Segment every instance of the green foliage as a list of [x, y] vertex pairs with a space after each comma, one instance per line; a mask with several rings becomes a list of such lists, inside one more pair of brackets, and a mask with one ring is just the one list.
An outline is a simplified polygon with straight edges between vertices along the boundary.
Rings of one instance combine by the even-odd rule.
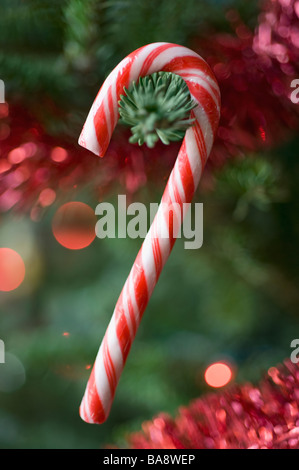
[[23, 58], [25, 63], [27, 52], [31, 55], [35, 54], [37, 59], [45, 55], [55, 54], [60, 51], [63, 43], [63, 7], [67, 1], [53, 0], [26, 0], [26, 2], [19, 0], [2, 0], [1, 5], [0, 28], [1, 33], [0, 42], [0, 47], [7, 56], [11, 56], [15, 53], [20, 54], [25, 54]]
[[[0, 69], [1, 77], [5, 82], [9, 102], [20, 101], [31, 108], [46, 127], [49, 132], [65, 134], [66, 128], [71, 130], [72, 138], [77, 138], [81, 124], [74, 117], [80, 113], [86, 114], [104, 78], [126, 55], [142, 45], [152, 42], [165, 41], [187, 45], [205, 29], [216, 27], [226, 29], [227, 25], [223, 22], [223, 13], [233, 5], [244, 10], [243, 16], [248, 19], [254, 16], [256, 5], [250, 3], [246, 8], [240, 0], [187, 0], [165, 0], [161, 1], [127, 0], [26, 0], [2, 0], [0, 20]], [[60, 113], [55, 112], [53, 104], [59, 102]]]
[[173, 141], [177, 141], [183, 139], [186, 130], [195, 120], [189, 118], [190, 112], [196, 105], [192, 100], [187, 86], [184, 80], [177, 75], [167, 72], [158, 72], [140, 79], [137, 84], [133, 83], [129, 90], [124, 89], [126, 95], [121, 95], [121, 99], [119, 102], [119, 111], [122, 123], [131, 126], [132, 135], [129, 140], [133, 143], [137, 143], [141, 145], [145, 142], [148, 147], [153, 147], [159, 138], [166, 145]]
[[200, 35], [203, 30], [211, 30], [216, 26], [218, 30], [227, 28], [224, 19], [224, 12], [233, 7], [237, 9], [245, 19], [256, 18], [256, 13], [258, 6], [258, 2], [245, 2], [238, 0], [158, 0], [147, 1], [141, 0], [111, 0], [106, 2], [108, 25], [107, 31], [109, 43], [114, 45], [117, 55], [125, 50], [131, 51], [147, 43], [165, 41], [184, 45], [188, 45], [194, 36]]
[[285, 186], [284, 182], [279, 182], [280, 167], [274, 162], [267, 161], [263, 158], [253, 155], [247, 155], [239, 164], [232, 167], [229, 166], [219, 175], [218, 182], [219, 191], [223, 192], [223, 197], [227, 199], [232, 198], [237, 199], [237, 203], [233, 213], [237, 220], [243, 220], [246, 216], [250, 207], [255, 207], [263, 211], [267, 210], [269, 205], [274, 202], [283, 202], [288, 196], [288, 192]]

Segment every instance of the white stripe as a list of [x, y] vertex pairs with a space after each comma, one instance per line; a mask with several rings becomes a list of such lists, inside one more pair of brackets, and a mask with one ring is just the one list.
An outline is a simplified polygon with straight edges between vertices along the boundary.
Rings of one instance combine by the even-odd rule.
[[118, 119], [118, 100], [116, 92], [116, 81], [111, 87], [112, 97], [114, 113], [114, 119], [112, 133], [117, 123]]
[[101, 345], [96, 358], [94, 368], [95, 366], [95, 382], [96, 390], [101, 401], [104, 411], [106, 417], [109, 412], [111, 402], [111, 398], [110, 387], [109, 383], [104, 364], [103, 353], [103, 347], [104, 341], [102, 341]]
[[93, 108], [91, 108], [85, 123], [81, 134], [79, 138], [79, 144], [97, 155], [101, 155], [101, 150], [96, 134], [94, 123], [94, 117]]
[[191, 79], [192, 75], [197, 78], [200, 77], [204, 79], [208, 83], [215, 94], [215, 96], [219, 98], [220, 93], [217, 84], [213, 78], [206, 74], [203, 70], [192, 68], [183, 68], [175, 71], [176, 74], [181, 75], [190, 74], [190, 77], [187, 77], [187, 79]]
[[129, 82], [132, 83], [132, 81], [137, 81], [140, 75], [140, 72], [145, 61], [149, 55], [149, 54], [155, 50], [160, 46], [165, 44], [167, 44], [163, 42], [160, 42], [156, 43], [150, 44], [146, 46], [139, 52], [137, 53], [131, 68]]
[[156, 236], [158, 236], [160, 249], [162, 257], [162, 267], [164, 266], [169, 256], [170, 252], [170, 240], [168, 236], [168, 238], [159, 236], [159, 233], [169, 233], [169, 225], [163, 209], [163, 206], [160, 205], [153, 223], [155, 227]]
[[[218, 110], [220, 109], [219, 104], [219, 97], [212, 88], [202, 77], [194, 75], [192, 76], [185, 77], [184, 73], [178, 73], [186, 82], [188, 86], [188, 81], [194, 82], [198, 84], [204, 88], [211, 96], [216, 105]], [[204, 75], [205, 78], [207, 78], [207, 75]]]
[[[168, 213], [167, 208], [167, 204], [161, 201], [159, 205], [158, 209], [152, 224], [147, 235], [149, 237], [152, 239], [158, 239], [159, 243], [162, 260], [162, 267], [163, 267], [170, 253], [169, 227], [167, 213]], [[169, 195], [171, 202], [175, 201], [169, 192]]]
[[117, 382], [119, 378], [123, 369], [123, 356], [122, 351], [116, 331], [116, 316], [114, 312], [109, 325], [107, 332], [107, 343], [111, 359], [115, 369]]
[[107, 97], [107, 93], [110, 86], [116, 86], [118, 78], [118, 74], [125, 68], [130, 60], [126, 57], [115, 67], [105, 80], [98, 93], [94, 101], [89, 114], [92, 114], [92, 117], [94, 117], [98, 110], [104, 103], [104, 102]]
[[[169, 220], [169, 207], [167, 203], [163, 201], [163, 195], [162, 199], [157, 211], [155, 223], [155, 229], [156, 237], [160, 239], [160, 240], [164, 240], [167, 236], [169, 240], [170, 233]], [[173, 187], [173, 169], [167, 183], [169, 197], [171, 204], [175, 204], [176, 202]], [[170, 247], [170, 243], [168, 243], [168, 250]]]
[[[204, 140], [206, 145], [207, 154], [208, 156], [210, 152], [213, 144], [213, 131], [209, 120], [206, 114], [206, 113], [201, 105], [198, 105], [193, 111], [194, 114], [197, 120], [202, 131], [203, 137]], [[192, 127], [187, 130], [186, 135], [191, 131], [193, 132]]]
[[198, 57], [198, 54], [184, 47], [180, 46], [175, 46], [167, 49], [159, 54], [154, 60], [151, 66], [148, 71], [148, 74], [151, 74], [155, 72], [161, 71], [170, 61], [174, 59], [178, 59], [181, 57], [189, 56]]
[[129, 276], [129, 293], [132, 306], [136, 322], [136, 329], [138, 328], [140, 321], [140, 312], [137, 303], [135, 295], [134, 282], [133, 275], [132, 277], [133, 267]]
[[197, 145], [196, 139], [192, 128], [189, 128], [186, 133], [186, 151], [191, 169], [193, 177], [195, 191], [198, 185], [202, 171], [202, 167], [200, 155], [200, 150]]
[[105, 119], [107, 124], [108, 135], [109, 139], [109, 141], [112, 135], [111, 122], [110, 117], [110, 113], [108, 99], [108, 93], [107, 93], [104, 98], [103, 102], [105, 115]]
[[[169, 178], [169, 182], [168, 186], [171, 202], [173, 206], [172, 211], [173, 209], [173, 215], [170, 216], [175, 218], [174, 219], [175, 222], [177, 217], [179, 222], [182, 222], [181, 217], [181, 205], [179, 201], [176, 201], [174, 188], [178, 190], [175, 180], [175, 174], [174, 170], [173, 170]], [[173, 226], [173, 233], [170, 233], [171, 236], [176, 237], [179, 235], [180, 231], [180, 226], [177, 225]], [[166, 221], [168, 220], [171, 207], [167, 208], [165, 208], [166, 210]], [[186, 196], [183, 196], [182, 201], [183, 202], [185, 197]]]
[[128, 278], [127, 280], [122, 291], [123, 305], [124, 312], [127, 322], [130, 332], [131, 340], [132, 342], [134, 338], [133, 326], [131, 318], [128, 304], [127, 290], [128, 282]]
[[183, 202], [187, 201], [186, 200], [185, 192], [181, 178], [181, 174], [180, 173], [178, 164], [175, 164], [173, 170], [174, 176], [174, 180], [179, 194], [182, 201]]
[[87, 397], [88, 397], [86, 393], [86, 396], [84, 398], [84, 414], [85, 420], [91, 423], [93, 423], [95, 422], [90, 411], [88, 399]]
[[172, 203], [174, 203], [176, 202], [175, 197], [173, 186], [174, 171], [172, 170], [171, 174], [170, 175], [167, 183], [168, 187], [169, 195]]
[[80, 416], [82, 419], [83, 420], [87, 422], [94, 422], [90, 418], [85, 411], [85, 405], [87, 400], [86, 395], [86, 391], [83, 398], [83, 399], [80, 405], [79, 410]]
[[147, 285], [148, 299], [151, 295], [156, 283], [156, 268], [154, 258], [153, 250], [152, 246], [151, 237], [147, 235], [143, 242], [141, 251], [142, 267], [144, 271], [145, 276]]

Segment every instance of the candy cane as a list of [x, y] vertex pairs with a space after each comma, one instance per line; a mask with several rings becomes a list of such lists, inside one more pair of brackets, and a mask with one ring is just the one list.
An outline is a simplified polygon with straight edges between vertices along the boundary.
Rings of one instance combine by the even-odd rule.
[[[137, 49], [120, 62], [107, 78], [101, 88], [90, 111], [79, 139], [79, 144], [102, 157], [105, 153], [118, 119], [118, 102], [125, 86], [127, 89], [132, 82], [158, 71], [168, 71], [181, 76], [187, 83], [191, 96], [197, 105], [191, 112], [191, 117], [195, 118], [194, 125], [187, 130], [176, 161], [168, 181], [157, 213], [138, 254], [118, 300], [95, 361], [80, 408], [80, 415], [83, 420], [90, 423], [102, 423], [107, 419], [112, 403], [117, 385], [142, 316], [164, 265], [173, 247], [175, 240], [167, 210], [176, 202], [183, 209], [183, 204], [190, 203], [198, 184], [206, 161], [211, 149], [217, 128], [220, 112], [220, 93], [215, 77], [206, 62], [197, 54], [188, 48], [169, 43], [153, 43]], [[161, 227], [168, 229], [169, 237], [160, 237]]]

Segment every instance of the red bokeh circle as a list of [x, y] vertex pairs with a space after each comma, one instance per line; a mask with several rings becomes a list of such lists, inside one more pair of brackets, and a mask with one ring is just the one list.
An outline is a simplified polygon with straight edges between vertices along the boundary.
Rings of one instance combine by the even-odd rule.
[[59, 243], [64, 247], [73, 250], [80, 250], [90, 245], [96, 236], [95, 227], [97, 220], [93, 209], [87, 204], [80, 202], [70, 202], [61, 206], [56, 212], [52, 221], [52, 228], [53, 234], [58, 243]]
[[23, 282], [25, 275], [25, 266], [24, 262], [22, 258], [15, 250], [8, 248], [0, 248], [0, 291], [4, 291], [6, 292], [11, 291], [17, 288]]
[[213, 387], [217, 388], [222, 387], [229, 383], [232, 378], [232, 370], [227, 364], [220, 362], [211, 364], [206, 370], [205, 373], [205, 379], [206, 383], [212, 387]]

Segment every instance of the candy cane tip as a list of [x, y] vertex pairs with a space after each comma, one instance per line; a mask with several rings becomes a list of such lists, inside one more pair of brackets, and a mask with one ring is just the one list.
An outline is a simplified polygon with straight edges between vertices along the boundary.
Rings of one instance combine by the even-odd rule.
[[104, 411], [102, 405], [99, 406], [92, 409], [90, 415], [86, 410], [86, 397], [83, 397], [82, 401], [79, 408], [79, 415], [83, 421], [89, 424], [103, 424], [107, 419], [108, 415]]
[[82, 420], [86, 423], [89, 424], [93, 424], [95, 423], [86, 413], [84, 409], [84, 405], [83, 402], [82, 402], [79, 408], [79, 415]]
[[90, 146], [87, 144], [84, 136], [83, 133], [80, 136], [79, 140], [78, 138], [78, 144], [82, 147], [91, 152], [95, 155], [101, 158], [104, 157], [105, 153], [100, 151], [99, 148]]
[[101, 147], [98, 141], [93, 125], [89, 123], [89, 119], [88, 118], [83, 128], [78, 140], [78, 143], [80, 146], [85, 148], [96, 155], [102, 158], [105, 154], [106, 148]]
[[102, 424], [107, 420], [106, 416], [100, 416], [95, 420], [93, 420], [84, 415], [81, 411], [81, 409], [79, 409], [79, 414], [81, 418], [85, 423], [90, 424]]
[[85, 415], [83, 408], [83, 404], [82, 402], [79, 408], [79, 415], [83, 421], [89, 423], [89, 421], [87, 417]]

